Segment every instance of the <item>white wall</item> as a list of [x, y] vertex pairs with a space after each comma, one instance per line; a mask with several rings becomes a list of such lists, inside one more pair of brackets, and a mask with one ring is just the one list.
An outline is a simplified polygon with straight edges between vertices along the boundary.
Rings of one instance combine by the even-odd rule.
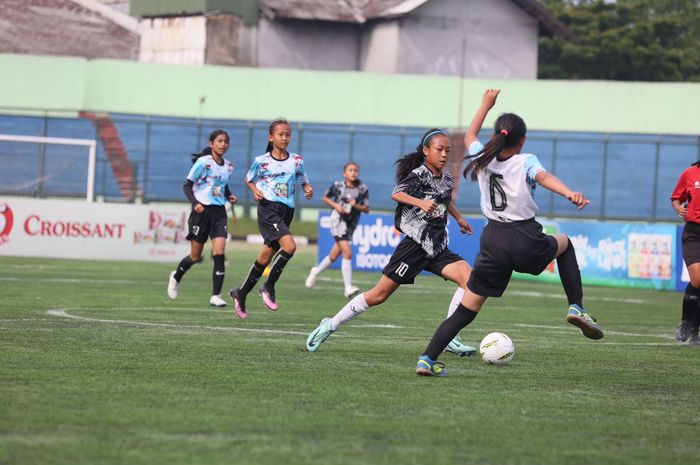
[[261, 16], [258, 26], [257, 37], [257, 65], [261, 67], [278, 68], [288, 68], [318, 70], [356, 70], [358, 66], [360, 35], [359, 27], [351, 24], [294, 20], [278, 20], [271, 22]]
[[538, 24], [536, 20], [509, 0], [431, 0], [400, 20], [401, 26], [398, 54], [398, 72], [416, 74], [460, 75], [464, 66], [464, 76], [468, 78], [537, 79]]
[[207, 36], [206, 27], [206, 18], [202, 16], [187, 16], [185, 17], [155, 18], [144, 18], [139, 22], [140, 43], [139, 62], [155, 63], [201, 65], [205, 63], [206, 40]]

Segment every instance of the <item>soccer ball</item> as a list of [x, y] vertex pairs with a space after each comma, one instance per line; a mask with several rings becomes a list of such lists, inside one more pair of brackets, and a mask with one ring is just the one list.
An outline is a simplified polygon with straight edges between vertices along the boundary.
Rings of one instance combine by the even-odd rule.
[[498, 365], [506, 365], [513, 359], [514, 351], [514, 345], [511, 339], [506, 334], [499, 332], [493, 332], [486, 335], [482, 340], [479, 348], [481, 357], [486, 363]]

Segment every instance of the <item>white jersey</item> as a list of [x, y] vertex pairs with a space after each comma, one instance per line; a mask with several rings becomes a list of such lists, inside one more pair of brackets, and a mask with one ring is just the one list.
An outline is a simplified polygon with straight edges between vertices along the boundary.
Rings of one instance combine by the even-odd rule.
[[[503, 161], [494, 158], [485, 168], [478, 173], [478, 182], [481, 195], [481, 210], [488, 219], [503, 222], [511, 222], [531, 219], [535, 217], [537, 212], [537, 206], [534, 200], [534, 194], [536, 185], [535, 176], [545, 170], [535, 155], [531, 154], [517, 154]], [[474, 155], [483, 149], [483, 145], [476, 140], [469, 148], [469, 154]]]

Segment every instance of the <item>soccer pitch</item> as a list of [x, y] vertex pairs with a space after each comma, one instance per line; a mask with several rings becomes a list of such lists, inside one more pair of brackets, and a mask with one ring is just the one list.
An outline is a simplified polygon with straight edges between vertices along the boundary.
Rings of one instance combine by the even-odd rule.
[[[678, 293], [585, 287], [587, 311], [597, 317], [607, 334], [601, 341], [590, 341], [565, 321], [566, 303], [561, 286], [513, 281], [503, 298], [489, 300], [475, 322], [460, 334], [466, 344], [476, 346], [487, 332], [503, 331], [513, 339], [516, 349], [514, 361], [506, 367], [488, 366], [479, 359], [442, 354], [451, 376], [443, 379], [418, 377], [414, 372], [415, 362], [444, 316], [455, 286], [431, 275], [418, 277], [416, 285], [403, 287], [383, 305], [373, 308], [332, 335], [316, 353], [305, 352], [305, 339], [322, 317], [333, 315], [344, 303], [339, 270], [325, 271], [312, 291], [302, 285], [315, 257], [314, 248], [299, 249], [276, 287], [281, 309], [275, 313], [265, 310], [255, 292], [248, 297], [250, 319], [240, 322], [229, 308], [210, 308], [211, 261], [193, 267], [183, 279], [178, 300], [170, 301], [165, 293], [170, 264], [0, 258], [0, 463], [15, 464], [404, 464], [685, 464], [697, 461], [699, 349], [677, 343], [672, 336], [679, 317], [682, 296]], [[229, 245], [225, 290], [239, 283], [258, 251], [235, 243]], [[355, 272], [355, 283], [364, 289], [373, 285], [379, 275]]]

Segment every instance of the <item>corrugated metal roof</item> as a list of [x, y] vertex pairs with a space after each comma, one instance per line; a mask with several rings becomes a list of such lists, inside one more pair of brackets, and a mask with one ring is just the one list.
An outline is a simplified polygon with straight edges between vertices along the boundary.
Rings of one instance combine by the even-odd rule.
[[97, 11], [70, 0], [1, 0], [0, 5], [0, 51], [7, 53], [29, 53], [34, 54], [80, 56], [88, 58], [138, 59], [139, 35], [104, 16]]
[[[408, 13], [431, 0], [259, 0], [262, 12], [268, 19], [281, 18], [358, 23], [363, 23], [369, 20], [401, 16]], [[553, 35], [558, 35], [570, 39], [574, 39], [574, 34], [539, 2], [535, 0], [512, 0], [516, 5], [538, 20], [543, 32]]]

